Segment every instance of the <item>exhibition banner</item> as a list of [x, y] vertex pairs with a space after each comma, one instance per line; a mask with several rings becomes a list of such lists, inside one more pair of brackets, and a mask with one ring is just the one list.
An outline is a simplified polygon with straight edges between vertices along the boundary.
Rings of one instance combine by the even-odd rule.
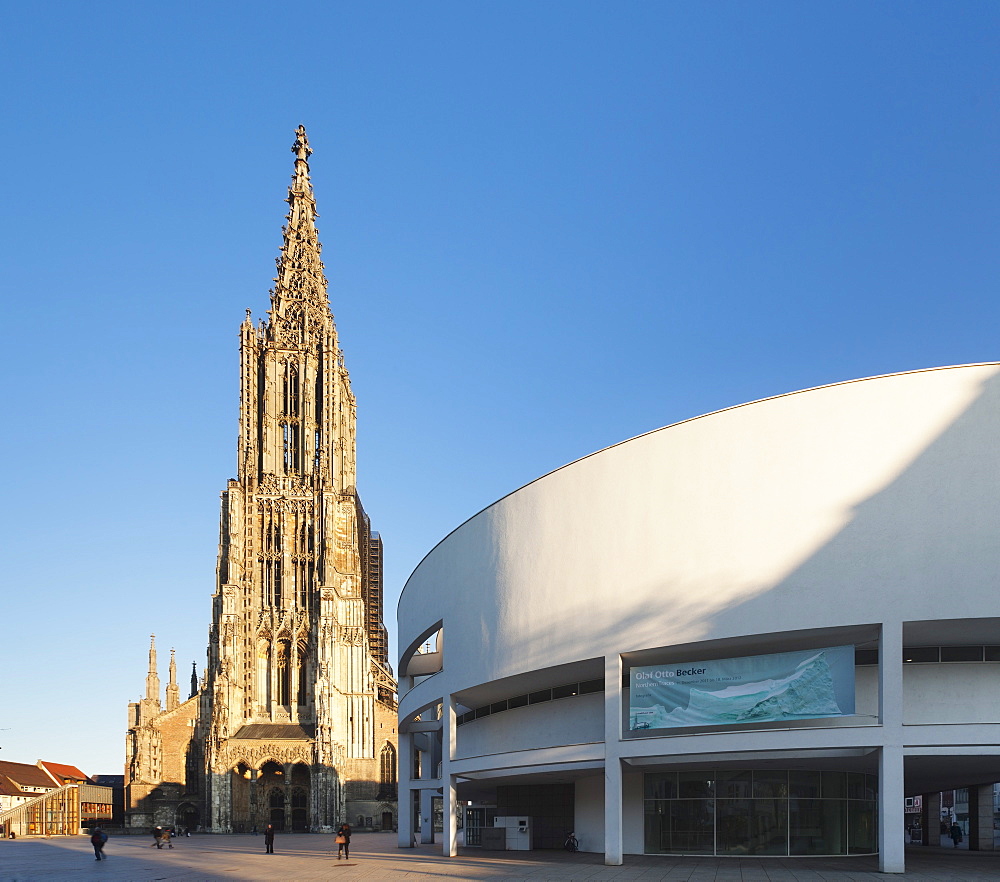
[[791, 720], [850, 715], [854, 713], [854, 645], [700, 662], [633, 667], [630, 674], [630, 731], [639, 730]]

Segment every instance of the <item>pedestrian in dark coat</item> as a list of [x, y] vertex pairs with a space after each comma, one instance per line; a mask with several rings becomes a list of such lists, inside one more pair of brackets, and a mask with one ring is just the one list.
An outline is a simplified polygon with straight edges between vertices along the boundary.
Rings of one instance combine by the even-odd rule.
[[94, 828], [91, 837], [91, 842], [94, 848], [95, 856], [95, 860], [107, 859], [103, 852], [104, 846], [108, 838], [106, 833], [99, 828]]
[[156, 826], [153, 831], [153, 835], [154, 841], [150, 847], [155, 847], [158, 849], [162, 848], [163, 827], [159, 826]]
[[349, 851], [351, 835], [351, 828], [349, 824], [345, 822], [338, 829], [336, 835], [336, 841], [338, 845], [338, 860], [341, 860], [341, 853], [345, 859], [349, 859]]
[[265, 854], [274, 854], [274, 844], [275, 830], [273, 824], [268, 824], [264, 832], [264, 840], [266, 848]]
[[960, 826], [956, 822], [951, 825], [949, 831], [949, 835], [953, 842], [954, 849], [958, 847], [963, 838], [963, 834]]

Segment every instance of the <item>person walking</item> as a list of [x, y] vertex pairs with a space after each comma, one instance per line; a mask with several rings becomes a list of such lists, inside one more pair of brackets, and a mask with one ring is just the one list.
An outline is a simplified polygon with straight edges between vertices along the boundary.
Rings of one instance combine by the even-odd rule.
[[103, 852], [104, 846], [108, 838], [106, 833], [100, 828], [94, 828], [91, 837], [91, 842], [94, 848], [95, 856], [95, 860], [107, 859]]
[[172, 828], [168, 827], [163, 830], [162, 842], [166, 844], [168, 848], [173, 849], [172, 840]]
[[154, 847], [158, 849], [162, 848], [163, 827], [159, 826], [156, 826], [153, 831], [153, 835], [154, 841], [150, 847]]
[[266, 849], [265, 854], [274, 854], [274, 844], [275, 830], [273, 824], [268, 824], [265, 829], [264, 834], [264, 840]]
[[949, 835], [953, 842], [953, 847], [957, 849], [959, 847], [959, 843], [963, 840], [963, 833], [961, 828], [957, 822], [953, 822], [949, 830]]
[[343, 853], [344, 859], [349, 860], [349, 851], [351, 835], [351, 828], [349, 824], [345, 822], [338, 828], [336, 835], [336, 842], [338, 846], [338, 861]]

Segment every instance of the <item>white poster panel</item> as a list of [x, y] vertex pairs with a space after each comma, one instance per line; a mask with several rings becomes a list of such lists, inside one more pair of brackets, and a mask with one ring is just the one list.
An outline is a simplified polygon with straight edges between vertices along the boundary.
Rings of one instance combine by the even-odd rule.
[[636, 667], [631, 668], [629, 729], [633, 731], [728, 724], [740, 724], [851, 715], [855, 712], [854, 645], [706, 661]]

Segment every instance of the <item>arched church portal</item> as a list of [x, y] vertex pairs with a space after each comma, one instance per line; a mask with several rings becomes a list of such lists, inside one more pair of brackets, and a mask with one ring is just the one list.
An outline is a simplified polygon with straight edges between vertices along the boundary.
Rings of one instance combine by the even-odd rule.
[[292, 767], [290, 788], [291, 829], [295, 832], [304, 832], [310, 829], [310, 820], [309, 813], [311, 778], [309, 769], [304, 763], [298, 763]]
[[189, 802], [180, 803], [175, 813], [175, 825], [178, 829], [178, 831], [193, 832], [197, 830], [201, 822], [199, 812], [196, 806]]
[[231, 818], [232, 830], [237, 833], [250, 832], [252, 828], [252, 790], [255, 776], [254, 771], [245, 762], [240, 762], [230, 771], [231, 801]]
[[265, 817], [263, 823], [273, 825], [276, 831], [284, 831], [286, 818], [286, 795], [287, 781], [284, 766], [274, 761], [267, 761], [260, 767], [259, 790]]

